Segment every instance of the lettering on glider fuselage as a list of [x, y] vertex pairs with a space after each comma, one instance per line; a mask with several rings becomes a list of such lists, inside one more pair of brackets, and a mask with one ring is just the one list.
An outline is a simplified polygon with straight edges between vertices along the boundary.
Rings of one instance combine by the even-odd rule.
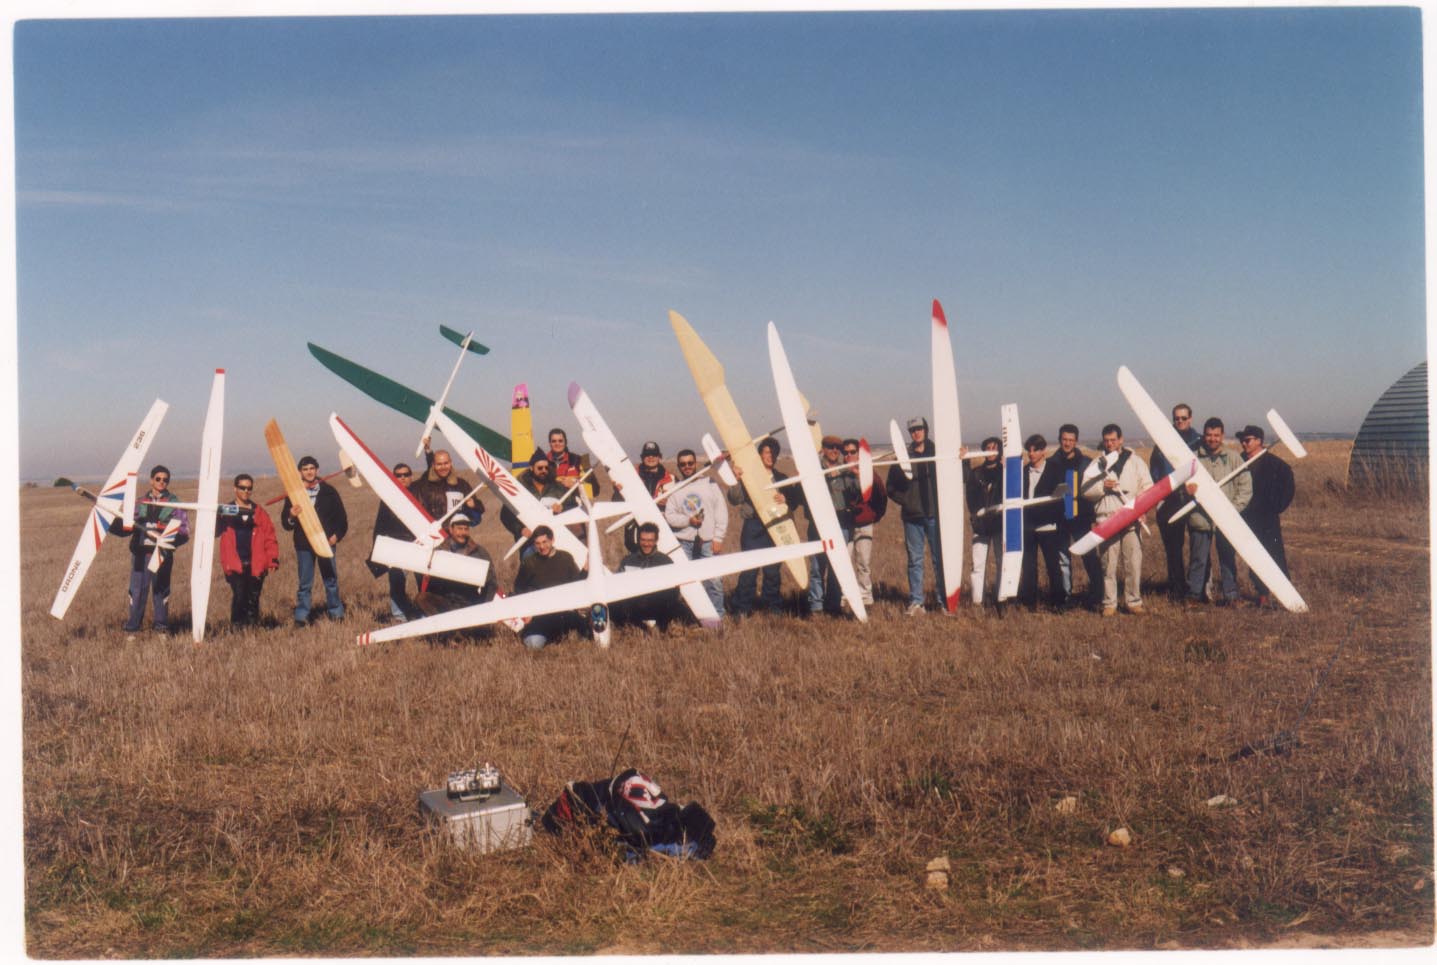
[[74, 559], [63, 580], [60, 589], [60, 593], [63, 594], [67, 592], [81, 567], [81, 561], [78, 559]]

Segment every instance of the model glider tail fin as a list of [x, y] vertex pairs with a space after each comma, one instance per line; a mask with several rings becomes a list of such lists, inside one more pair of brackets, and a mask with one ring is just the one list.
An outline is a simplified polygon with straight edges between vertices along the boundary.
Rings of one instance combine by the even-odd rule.
[[705, 432], [702, 437], [701, 441], [707, 457], [712, 465], [716, 466], [720, 479], [729, 487], [738, 485], [738, 481], [732, 470], [729, 460], [711, 433]]
[[872, 493], [874, 473], [872, 452], [866, 438], [859, 438], [858, 471], [860, 485], [862, 492], [862, 497], [865, 502], [871, 498]]
[[1270, 409], [1266, 415], [1268, 421], [1280, 441], [1285, 444], [1296, 458], [1304, 458], [1308, 455], [1305, 448], [1275, 409]]
[[478, 355], [486, 355], [489, 351], [488, 347], [473, 340], [473, 332], [462, 333], [441, 324], [439, 330], [442, 336], [450, 341], [467, 348], [468, 351]]
[[121, 519], [124, 526], [128, 529], [133, 527], [134, 523], [137, 498], [137, 473], [129, 472], [125, 481], [121, 507]]
[[896, 419], [890, 419], [890, 432], [891, 440], [894, 450], [894, 456], [906, 478], [913, 479], [913, 466], [908, 451], [906, 442], [903, 437]]

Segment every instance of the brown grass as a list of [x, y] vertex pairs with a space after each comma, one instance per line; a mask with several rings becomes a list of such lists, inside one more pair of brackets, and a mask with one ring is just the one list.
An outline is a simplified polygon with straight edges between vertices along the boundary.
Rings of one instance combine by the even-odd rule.
[[[490, 644], [451, 647], [416, 641], [359, 650], [352, 639], [383, 611], [384, 584], [363, 567], [375, 497], [341, 486], [356, 532], [341, 547], [341, 586], [351, 616], [295, 633], [288, 626], [295, 571], [288, 542], [263, 600], [278, 629], [227, 631], [228, 588], [216, 577], [209, 637], [196, 649], [185, 633], [123, 642], [126, 553], [111, 537], [63, 625], [46, 612], [87, 506], [66, 490], [21, 493], [27, 950], [38, 957], [882, 951], [1276, 946], [1305, 935], [1309, 944], [1428, 944], [1433, 934], [1432, 737], [1428, 506], [1408, 499], [1365, 502], [1323, 484], [1343, 473], [1347, 443], [1324, 443], [1298, 465], [1299, 501], [1284, 518], [1295, 579], [1312, 613], [1177, 609], [1151, 593], [1148, 617], [1105, 620], [1087, 613], [903, 618], [901, 537], [895, 515], [881, 523], [874, 560], [883, 595], [866, 628], [843, 620], [760, 617], [717, 634], [618, 632], [608, 653], [574, 640], [531, 655], [506, 630]], [[622, 865], [599, 846], [567, 850], [543, 839], [525, 851], [478, 856], [446, 846], [417, 819], [416, 795], [455, 768], [488, 756], [542, 809], [567, 780], [605, 776], [627, 728], [620, 764], [643, 767], [678, 801], [700, 800], [718, 820], [719, 849], [708, 863]], [[1340, 642], [1344, 646], [1287, 753], [1229, 757], [1290, 728]], [[924, 864], [940, 854], [953, 861], [949, 890], [925, 889]], [[187, 614], [188, 551], [181, 550], [172, 608]], [[493, 506], [479, 536], [492, 549], [505, 547]], [[1156, 534], [1145, 543], [1145, 572], [1162, 583]], [[1132, 831], [1130, 848], [1103, 843], [1117, 826]], [[1054, 809], [1069, 794], [1079, 802], [1070, 816]], [[1221, 793], [1237, 803], [1212, 809], [1203, 802]]]

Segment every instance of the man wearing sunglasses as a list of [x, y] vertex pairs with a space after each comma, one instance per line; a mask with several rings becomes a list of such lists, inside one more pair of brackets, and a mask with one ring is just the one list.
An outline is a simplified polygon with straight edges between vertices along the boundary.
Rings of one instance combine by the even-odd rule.
[[278, 544], [272, 520], [264, 509], [253, 501], [254, 480], [249, 474], [238, 474], [234, 480], [235, 499], [233, 503], [220, 506], [216, 521], [221, 567], [232, 592], [231, 621], [234, 626], [256, 625], [259, 621], [259, 600], [266, 575], [278, 568]]
[[[389, 613], [391, 622], [403, 622], [418, 616], [418, 610], [407, 596], [406, 587], [407, 571], [376, 563], [371, 559], [367, 559], [366, 564], [375, 577], [387, 574], [389, 593]], [[381, 499], [374, 524], [373, 531], [376, 538], [381, 535], [407, 542], [414, 540], [414, 536]], [[401, 486], [408, 489], [413, 479], [413, 471], [409, 465], [401, 462], [392, 467], [391, 473]]]
[[[728, 524], [727, 500], [718, 483], [711, 476], [689, 483], [664, 503], [665, 518], [690, 560], [710, 557], [721, 552]], [[676, 462], [680, 484], [692, 478], [698, 470], [696, 453], [689, 448], [678, 451]], [[725, 613], [722, 579], [714, 578], [703, 583], [706, 592], [720, 617]]]
[[[1167, 577], [1167, 589], [1170, 599], [1181, 601], [1186, 595], [1186, 578], [1187, 568], [1184, 556], [1184, 546], [1187, 530], [1186, 520], [1180, 520], [1175, 525], [1170, 522], [1171, 518], [1189, 499], [1185, 490], [1181, 488], [1161, 502], [1157, 508], [1156, 517], [1164, 547]], [[1192, 408], [1185, 403], [1179, 403], [1172, 408], [1172, 425], [1191, 449], [1196, 452], [1202, 440], [1202, 434], [1192, 427]], [[1149, 464], [1151, 479], [1159, 482], [1173, 471], [1173, 467], [1159, 448], [1154, 447]]]
[[[175, 550], [189, 539], [188, 517], [184, 509], [168, 508], [156, 504], [179, 501], [167, 488], [172, 475], [165, 465], [155, 465], [150, 472], [150, 489], [137, 500], [133, 529], [127, 530], [118, 516], [111, 525], [111, 531], [119, 533], [130, 532], [131, 570], [129, 584], [129, 612], [123, 628], [128, 635], [140, 631], [148, 598], [153, 594], [153, 628], [160, 633], [168, 633], [168, 603]], [[170, 547], [159, 547], [160, 562], [156, 572], [150, 573], [149, 564], [163, 532], [172, 519], [179, 520], [179, 529], [170, 539]]]
[[[871, 559], [874, 527], [887, 511], [887, 494], [882, 479], [875, 475], [868, 500], [861, 499], [853, 508], [853, 524], [848, 545], [862, 599], [866, 605], [873, 605]], [[850, 438], [843, 440], [843, 461], [856, 466], [859, 452], [859, 440]]]

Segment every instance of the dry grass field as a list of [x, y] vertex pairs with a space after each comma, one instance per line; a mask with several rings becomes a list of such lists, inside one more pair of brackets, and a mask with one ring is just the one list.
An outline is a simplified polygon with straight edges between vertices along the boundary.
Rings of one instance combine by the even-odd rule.
[[[128, 556], [120, 539], [108, 539], [65, 623], [47, 611], [88, 506], [66, 489], [21, 492], [26, 928], [28, 953], [39, 958], [1137, 949], [1427, 945], [1433, 938], [1432, 694], [1428, 514], [1425, 498], [1364, 499], [1340, 490], [1348, 443], [1319, 443], [1297, 468], [1299, 499], [1284, 519], [1295, 582], [1313, 609], [1306, 616], [1246, 608], [1183, 610], [1160, 597], [1162, 566], [1156, 532], [1144, 541], [1149, 614], [1139, 617], [1017, 611], [904, 618], [902, 536], [895, 512], [880, 523], [874, 565], [882, 596], [866, 627], [844, 619], [760, 616], [717, 633], [618, 631], [607, 653], [574, 639], [534, 655], [506, 630], [483, 645], [413, 641], [358, 649], [354, 635], [377, 624], [386, 587], [363, 567], [376, 497], [340, 484], [353, 524], [339, 554], [347, 618], [296, 632], [289, 627], [296, 569], [286, 533], [262, 605], [274, 628], [231, 633], [228, 588], [216, 574], [207, 642], [196, 648], [187, 633], [189, 549], [180, 550], [172, 602], [182, 630], [125, 642], [122, 624]], [[446, 845], [418, 820], [416, 796], [456, 768], [490, 757], [539, 809], [569, 780], [605, 777], [615, 758], [654, 777], [677, 802], [700, 801], [718, 820], [718, 850], [709, 862], [623, 864], [602, 848], [555, 844], [481, 857]], [[925, 888], [925, 864], [943, 855], [952, 863], [947, 890]], [[506, 546], [492, 495], [480, 540], [497, 551]], [[1126, 848], [1105, 843], [1121, 827], [1132, 837]], [[268, 478], [256, 487], [261, 501], [280, 491]]]

